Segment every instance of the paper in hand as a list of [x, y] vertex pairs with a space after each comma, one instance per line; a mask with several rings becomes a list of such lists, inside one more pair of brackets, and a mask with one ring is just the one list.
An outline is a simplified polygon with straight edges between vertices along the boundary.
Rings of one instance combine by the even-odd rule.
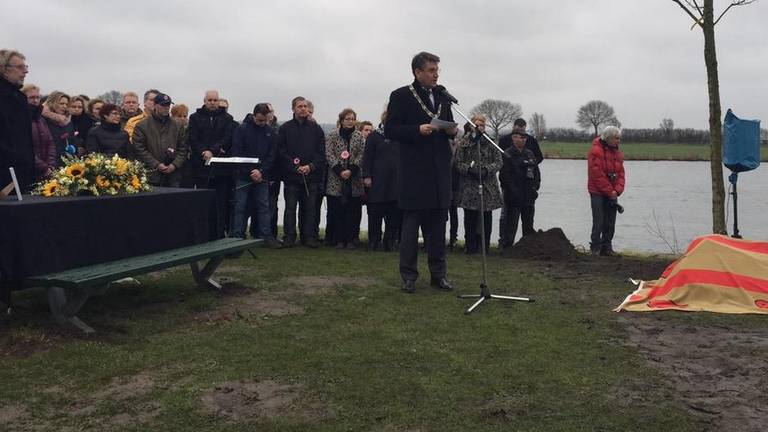
[[431, 125], [436, 127], [439, 130], [444, 130], [454, 128], [458, 126], [458, 124], [453, 122], [441, 120], [437, 118], [433, 118], [430, 123]]

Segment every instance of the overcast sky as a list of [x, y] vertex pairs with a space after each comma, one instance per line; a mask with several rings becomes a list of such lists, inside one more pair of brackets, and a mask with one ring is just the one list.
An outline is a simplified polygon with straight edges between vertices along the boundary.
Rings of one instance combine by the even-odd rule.
[[[272, 101], [282, 121], [290, 117], [290, 98], [300, 94], [315, 102], [318, 121], [332, 123], [345, 106], [357, 110], [358, 118], [376, 121], [392, 90], [411, 81], [410, 61], [413, 54], [425, 50], [441, 56], [441, 82], [458, 98], [465, 113], [485, 98], [503, 99], [521, 104], [526, 118], [535, 111], [544, 114], [548, 127], [575, 127], [575, 114], [580, 105], [597, 98], [612, 104], [624, 128], [657, 127], [663, 117], [673, 118], [677, 127], [707, 128], [708, 107], [702, 33], [698, 28], [691, 31], [691, 20], [672, 0], [652, 0], [420, 1], [389, 0], [367, 1], [225, 1], [137, 0], [114, 2], [46, 0], [26, 1], [2, 1], [2, 46], [24, 52], [31, 67], [26, 82], [38, 84], [45, 93], [55, 90], [94, 96], [113, 89], [140, 92], [155, 87], [193, 108], [201, 106], [205, 89], [213, 88], [230, 100], [232, 113], [239, 121], [257, 102]], [[716, 28], [722, 105], [743, 118], [768, 119], [768, 0], [731, 10]], [[727, 4], [726, 0], [714, 0], [718, 12]]]

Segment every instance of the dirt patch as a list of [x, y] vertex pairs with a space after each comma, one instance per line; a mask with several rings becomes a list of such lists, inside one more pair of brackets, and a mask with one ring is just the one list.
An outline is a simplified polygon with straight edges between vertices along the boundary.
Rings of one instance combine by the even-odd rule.
[[1, 407], [0, 408], [0, 425], [9, 425], [23, 421], [29, 419], [30, 414], [25, 406], [17, 404], [13, 404]]
[[504, 252], [505, 255], [514, 258], [563, 261], [579, 259], [581, 255], [568, 239], [560, 228], [553, 228], [546, 231], [541, 231], [522, 237], [515, 245]]
[[768, 415], [768, 395], [765, 391], [768, 386], [768, 329], [748, 330], [731, 328], [724, 326], [679, 324], [665, 320], [662, 315], [632, 314], [620, 317], [619, 321], [626, 327], [629, 335], [628, 345], [636, 349], [651, 366], [661, 371], [664, 376], [673, 383], [669, 387], [675, 389], [674, 395], [688, 410], [702, 420], [702, 430], [728, 432], [765, 431], [765, 419]]
[[204, 393], [200, 399], [203, 409], [206, 414], [224, 417], [234, 421], [240, 421], [261, 418], [285, 418], [307, 422], [315, 422], [330, 417], [331, 413], [326, 405], [319, 400], [307, 396], [302, 385], [298, 384], [285, 384], [270, 380], [258, 382], [252, 382], [244, 381], [223, 383]]
[[22, 329], [14, 330], [6, 337], [0, 338], [0, 358], [6, 357], [25, 358], [37, 353], [45, 352], [51, 349], [54, 345], [54, 341], [47, 332], [20, 328]]
[[367, 277], [328, 276], [301, 276], [297, 277], [284, 278], [282, 282], [286, 285], [298, 288], [298, 293], [306, 295], [320, 295], [329, 293], [333, 290], [346, 286], [351, 286], [363, 288], [372, 286], [376, 283], [375, 279]]
[[92, 399], [97, 400], [109, 399], [119, 401], [143, 397], [149, 393], [154, 389], [155, 385], [154, 379], [146, 372], [142, 372], [134, 376], [113, 379], [109, 385], [103, 390], [92, 395]]
[[304, 313], [304, 308], [260, 291], [255, 293], [223, 299], [215, 309], [198, 313], [193, 317], [195, 320], [211, 324], [243, 318], [247, 319], [256, 316], [279, 316], [300, 314]]
[[246, 319], [256, 316], [280, 316], [302, 314], [305, 310], [302, 306], [292, 303], [291, 299], [311, 296], [331, 294], [343, 286], [370, 287], [376, 283], [376, 279], [363, 277], [325, 276], [301, 276], [281, 279], [271, 291], [256, 291], [252, 288], [241, 284], [232, 278], [224, 286], [220, 294], [222, 298], [215, 309], [201, 312], [195, 315], [194, 319], [210, 324], [242, 318]]

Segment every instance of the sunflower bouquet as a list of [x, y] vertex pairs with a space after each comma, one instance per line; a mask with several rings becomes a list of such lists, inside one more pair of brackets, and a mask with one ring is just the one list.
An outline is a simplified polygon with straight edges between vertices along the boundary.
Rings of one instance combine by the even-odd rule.
[[152, 190], [147, 181], [146, 170], [141, 162], [131, 161], [117, 156], [109, 157], [97, 153], [93, 153], [82, 157], [68, 156], [63, 157], [64, 165], [55, 171], [50, 178], [36, 184], [32, 193], [48, 197], [60, 196], [91, 195], [95, 196], [106, 195], [131, 194]]

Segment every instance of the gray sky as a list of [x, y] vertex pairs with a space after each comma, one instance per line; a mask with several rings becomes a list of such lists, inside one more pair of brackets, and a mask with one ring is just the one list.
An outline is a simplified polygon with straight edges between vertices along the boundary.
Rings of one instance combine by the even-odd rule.
[[[410, 62], [412, 55], [424, 49], [442, 57], [440, 81], [458, 98], [465, 113], [486, 97], [521, 103], [526, 119], [534, 112], [544, 113], [548, 127], [574, 127], [577, 107], [594, 98], [610, 103], [625, 128], [657, 127], [663, 117], [672, 117], [677, 127], [707, 128], [708, 114], [702, 31], [691, 29], [691, 20], [672, 0], [488, 1], [290, 1], [153, 1], [137, 0], [114, 2], [43, 0], [26, 2], [2, 0], [2, 46], [24, 52], [31, 67], [26, 81], [39, 85], [45, 94], [53, 90], [96, 95], [113, 89], [140, 93], [155, 86], [193, 109], [202, 105], [204, 90], [214, 88], [231, 101], [231, 112], [239, 121], [257, 102], [272, 101], [282, 121], [290, 117], [290, 98], [300, 94], [315, 102], [318, 121], [331, 123], [342, 108], [353, 107], [360, 118], [376, 121], [392, 90], [411, 81]], [[752, 5], [732, 9], [716, 28], [722, 108], [731, 107], [740, 117], [768, 120], [768, 30], [768, 2], [760, 1]], [[728, 3], [724, 0], [714, 0], [718, 12]]]

